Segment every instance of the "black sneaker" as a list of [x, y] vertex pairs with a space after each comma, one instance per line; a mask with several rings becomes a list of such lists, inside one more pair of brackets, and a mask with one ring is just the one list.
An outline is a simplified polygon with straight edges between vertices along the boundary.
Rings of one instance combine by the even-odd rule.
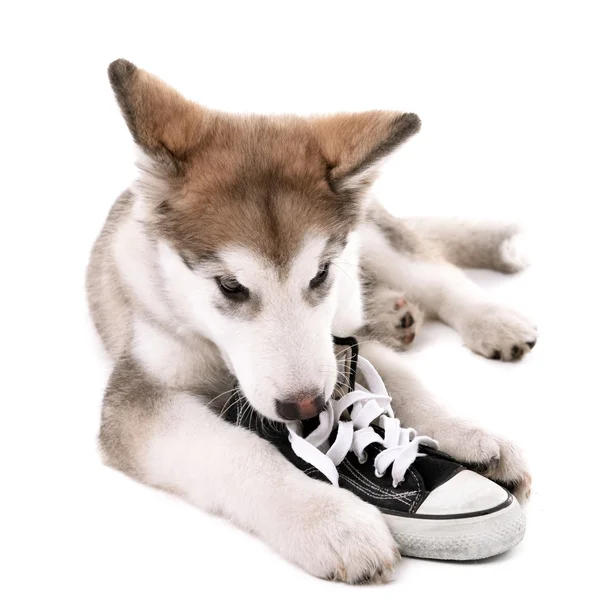
[[[517, 500], [504, 488], [460, 464], [439, 450], [435, 441], [402, 427], [391, 411], [389, 397], [381, 379], [371, 364], [358, 355], [357, 344], [353, 338], [336, 339], [336, 344], [350, 348], [345, 393], [331, 400], [320, 415], [308, 421], [285, 424], [266, 420], [253, 411], [239, 391], [233, 394], [222, 413], [228, 421], [247, 428], [274, 444], [287, 459], [309, 476], [349, 490], [383, 512], [404, 556], [451, 560], [471, 560], [487, 558], [507, 551], [522, 540], [525, 530], [525, 517]], [[366, 383], [365, 387], [354, 383], [357, 369]]]

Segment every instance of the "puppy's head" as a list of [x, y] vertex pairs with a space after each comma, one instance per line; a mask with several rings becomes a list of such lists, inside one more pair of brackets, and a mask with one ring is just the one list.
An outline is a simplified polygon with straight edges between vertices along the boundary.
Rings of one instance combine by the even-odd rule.
[[110, 64], [109, 77], [127, 124], [140, 151], [140, 175], [134, 191], [143, 208], [137, 210], [157, 243], [158, 273], [175, 319], [215, 342], [251, 404], [262, 414], [273, 419], [309, 418], [321, 410], [333, 392], [337, 370], [332, 341], [332, 325], [338, 301], [338, 280], [344, 276], [344, 263], [356, 252], [354, 234], [364, 212], [365, 196], [379, 162], [420, 127], [419, 118], [412, 114], [381, 112], [341, 115], [321, 118], [237, 116], [211, 111], [187, 100], [159, 80], [122, 59]]

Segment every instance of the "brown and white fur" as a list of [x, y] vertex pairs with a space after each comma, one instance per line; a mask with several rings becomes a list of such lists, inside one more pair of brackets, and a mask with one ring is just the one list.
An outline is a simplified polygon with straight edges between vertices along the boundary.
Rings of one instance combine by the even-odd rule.
[[175, 493], [203, 509], [224, 515], [261, 538], [288, 559], [315, 575], [355, 582], [387, 577], [400, 556], [382, 514], [348, 492], [306, 477], [263, 439], [227, 423], [218, 415], [236, 378], [253, 407], [264, 416], [276, 420], [275, 399], [298, 400], [317, 393], [332, 394], [338, 370], [330, 335], [356, 335], [369, 341], [361, 349], [383, 376], [401, 422], [437, 439], [443, 449], [462, 459], [488, 466], [488, 473], [528, 494], [529, 480], [521, 454], [508, 442], [447, 414], [404, 366], [398, 349], [410, 344], [424, 313], [455, 327], [471, 350], [492, 358], [518, 359], [533, 347], [537, 331], [526, 319], [488, 299], [457, 267], [480, 267], [512, 272], [522, 268], [511, 247], [513, 227], [395, 219], [368, 196], [377, 164], [420, 127], [415, 114], [374, 112], [314, 118], [237, 116], [211, 111], [189, 101], [151, 75], [122, 59], [111, 64], [108, 75], [139, 152], [140, 178], [116, 201], [92, 252], [86, 283], [93, 322], [114, 365], [103, 403], [100, 444], [106, 462], [142, 482]]

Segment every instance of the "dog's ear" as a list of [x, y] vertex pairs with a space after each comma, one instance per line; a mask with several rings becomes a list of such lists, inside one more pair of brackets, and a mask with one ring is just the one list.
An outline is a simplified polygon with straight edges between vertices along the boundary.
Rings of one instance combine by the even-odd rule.
[[185, 160], [187, 154], [201, 142], [214, 118], [213, 113], [190, 101], [156, 77], [140, 69], [126, 59], [118, 59], [110, 64], [108, 70], [109, 79], [125, 120], [136, 143], [147, 155], [164, 159], [167, 155], [176, 160]]
[[318, 118], [313, 121], [325, 160], [329, 166], [329, 184], [337, 191], [359, 191], [370, 185], [374, 179], [378, 167], [384, 159], [408, 138], [419, 131], [421, 122], [417, 114], [386, 111], [373, 111], [361, 113], [333, 115], [328, 117]]

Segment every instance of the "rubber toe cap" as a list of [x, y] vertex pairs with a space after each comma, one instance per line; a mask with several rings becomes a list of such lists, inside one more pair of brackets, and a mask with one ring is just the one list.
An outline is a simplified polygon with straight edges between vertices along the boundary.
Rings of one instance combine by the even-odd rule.
[[415, 513], [421, 515], [462, 515], [468, 513], [480, 513], [484, 511], [491, 511], [505, 503], [509, 497], [508, 492], [500, 486], [486, 478], [472, 471], [465, 470], [460, 472], [445, 483], [433, 490], [427, 497]]

